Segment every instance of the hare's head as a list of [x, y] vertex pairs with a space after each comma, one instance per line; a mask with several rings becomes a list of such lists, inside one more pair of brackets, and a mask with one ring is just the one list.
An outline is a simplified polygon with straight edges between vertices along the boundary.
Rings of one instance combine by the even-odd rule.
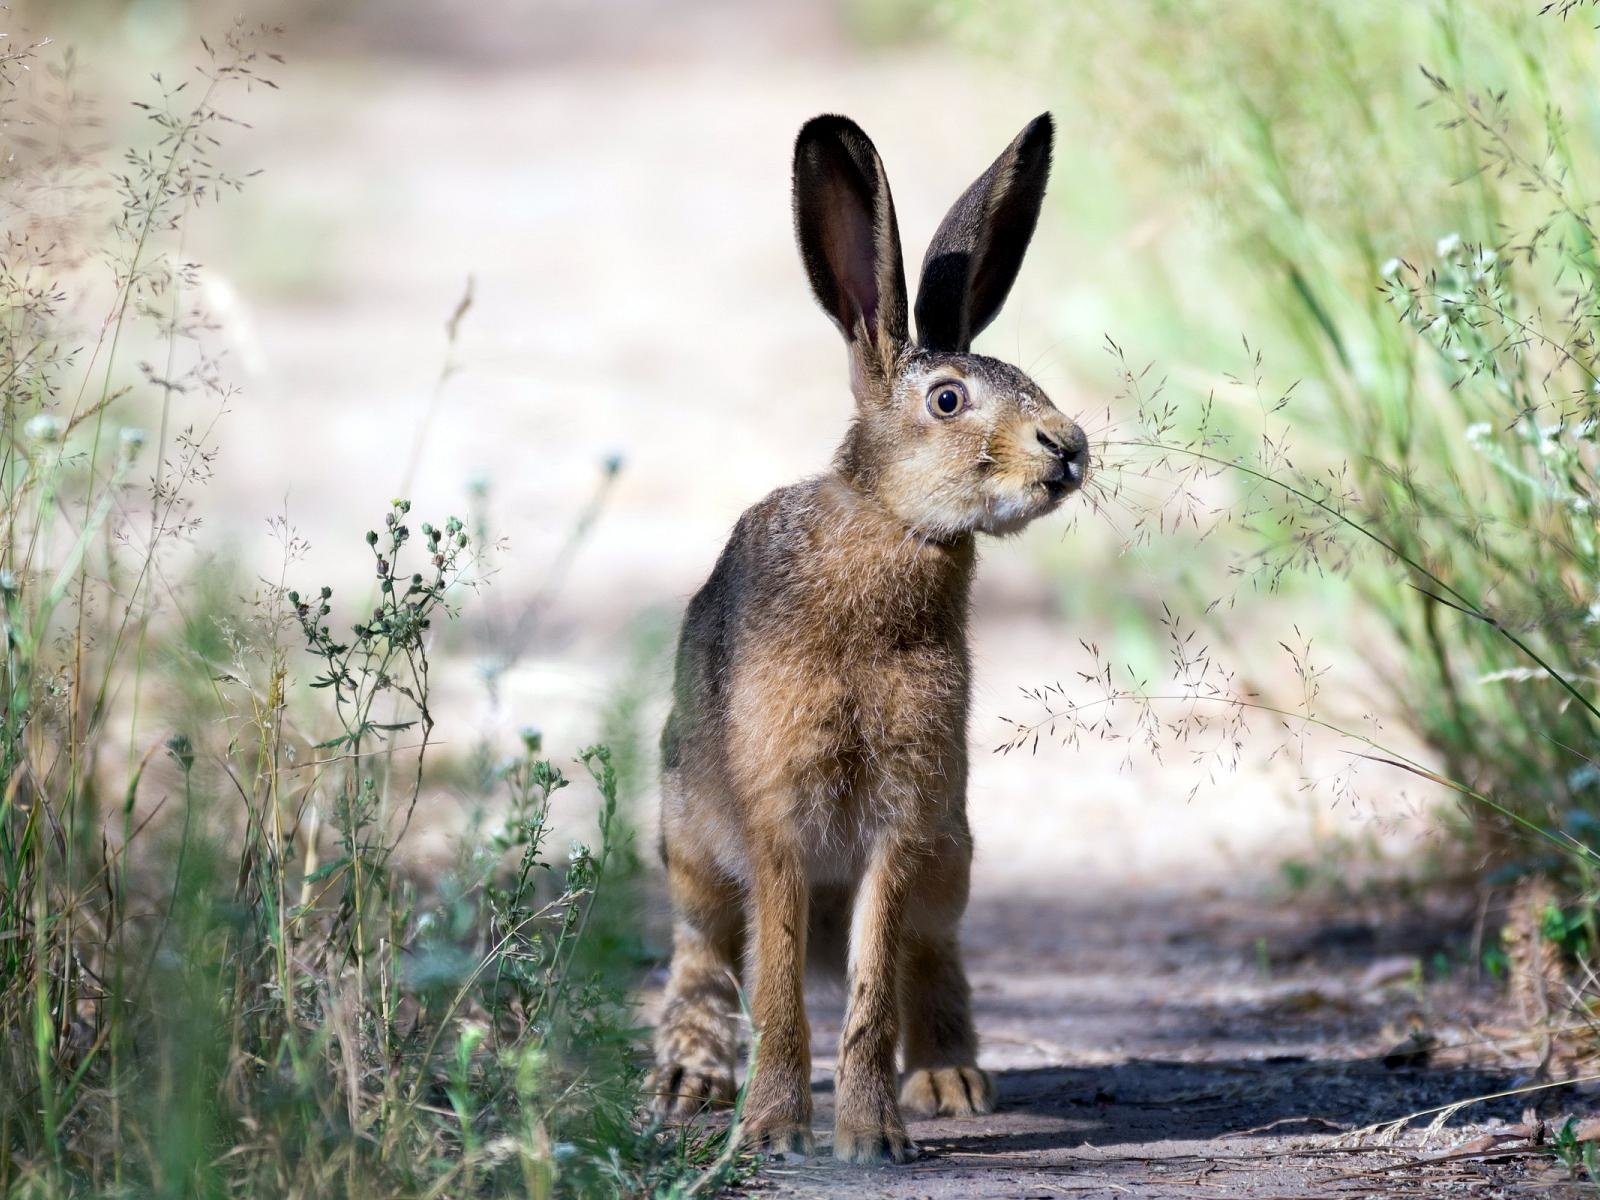
[[1052, 123], [1047, 113], [1034, 120], [956, 202], [942, 221], [924, 258], [915, 310], [917, 338], [909, 336], [907, 296], [896, 217], [887, 178], [874, 145], [857, 125], [842, 116], [819, 116], [801, 128], [794, 155], [794, 205], [797, 239], [814, 294], [847, 339], [857, 416], [840, 454], [840, 469], [919, 534], [936, 540], [969, 532], [1010, 533], [1051, 510], [1084, 482], [1089, 468], [1087, 439], [1020, 369], [969, 350], [973, 338], [994, 319], [1010, 290], [1037, 222], [1050, 166]]

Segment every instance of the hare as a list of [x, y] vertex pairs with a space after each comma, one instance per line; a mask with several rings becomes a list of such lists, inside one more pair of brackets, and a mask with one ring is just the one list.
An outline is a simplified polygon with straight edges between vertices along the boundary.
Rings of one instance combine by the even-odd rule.
[[[966, 630], [977, 533], [1008, 535], [1052, 510], [1084, 483], [1089, 467], [1086, 437], [1018, 368], [968, 349], [1007, 297], [1038, 219], [1049, 169], [1054, 126], [1047, 113], [1033, 120], [948, 211], [924, 259], [911, 339], [899, 236], [889, 185], [874, 145], [852, 120], [825, 114], [804, 124], [794, 149], [793, 204], [797, 241], [813, 293], [845, 337], [856, 413], [829, 472], [773, 493], [741, 516], [708, 581], [689, 603], [678, 646], [673, 705], [662, 736], [662, 845], [674, 914], [672, 965], [656, 1041], [655, 1104], [665, 1118], [682, 1118], [734, 1096], [740, 958], [745, 958], [757, 1041], [742, 1126], [756, 1148], [785, 1155], [811, 1153], [810, 1039], [802, 987], [809, 946], [827, 928], [848, 929], [847, 1012], [837, 1059], [834, 1155], [850, 1162], [904, 1161], [915, 1153], [900, 1112], [954, 1115], [991, 1112], [995, 1085], [980, 1068], [957, 932], [968, 894], [972, 842], [965, 807], [970, 667]], [[896, 1089], [896, 1045], [904, 1052], [905, 1082]]]

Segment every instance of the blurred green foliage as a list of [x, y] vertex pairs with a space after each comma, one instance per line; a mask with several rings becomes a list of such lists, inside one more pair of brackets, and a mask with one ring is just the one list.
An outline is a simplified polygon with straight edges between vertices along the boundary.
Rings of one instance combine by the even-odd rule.
[[[1157, 430], [1145, 403], [1108, 437], [1105, 458], [1138, 457], [1130, 442], [1177, 441], [1222, 463], [1220, 507], [1244, 504], [1250, 517], [1227, 542], [1254, 581], [1275, 586], [1309, 576], [1319, 589], [1352, 588], [1363, 603], [1347, 623], [1345, 651], [1377, 664], [1393, 710], [1427, 740], [1445, 777], [1495, 802], [1467, 806], [1467, 832], [1532, 864], [1558, 859], [1590, 875], [1589, 834], [1600, 809], [1596, 693], [1600, 670], [1600, 545], [1595, 526], [1600, 439], [1600, 296], [1592, 208], [1600, 151], [1595, 14], [1590, 5], [1316, 0], [1287, 9], [1277, 3], [1140, 0], [1113, 6], [959, 1], [938, 8], [946, 35], [1054, 81], [1074, 185], [1057, 180], [1056, 202], [1094, 225], [1080, 231], [1090, 257], [1072, 286], [1103, 291], [1117, 341], [1158, 362], [1176, 412]], [[1212, 624], [1244, 647], [1275, 635], [1222, 604]], [[1566, 851], [1513, 838], [1508, 812], [1554, 833]], [[1200, 584], [1192, 612], [1234, 586]], [[1216, 561], [1189, 556], [1189, 573], [1217, 571]], [[1116, 198], [1080, 196], [1086, 178]], [[1367, 646], [1375, 615], [1389, 637]]]
[[[23, 218], [0, 234], [0, 1023], [0, 1186], [6, 1197], [165, 1196], [674, 1195], [741, 1171], [724, 1132], [667, 1130], [640, 1110], [642, 1043], [630, 999], [642, 955], [636, 917], [639, 866], [626, 808], [649, 764], [643, 731], [660, 636], [645, 636], [602, 721], [617, 743], [579, 752], [594, 815], [561, 823], [590, 835], [554, 846], [554, 811], [572, 782], [531, 732], [511, 754], [485, 737], [451, 798], [470, 814], [450, 861], [425, 872], [398, 853], [420, 804], [441, 798], [428, 764], [439, 697], [432, 674], [444, 627], [485, 580], [476, 521], [415, 522], [400, 498], [364, 536], [365, 595], [289, 587], [308, 547], [282, 517], [268, 523], [283, 557], [277, 578], [249, 580], [226, 560], [195, 561], [192, 498], [211, 479], [212, 425], [189, 414], [224, 409], [234, 393], [218, 360], [201, 277], [183, 250], [193, 212], [244, 183], [214, 162], [233, 121], [225, 108], [275, 55], [268, 32], [237, 25], [208, 44], [206, 61], [138, 102], [148, 143], [116, 155], [102, 146], [72, 58], [37, 42], [0, 51], [0, 207]], [[621, 463], [611, 460], [540, 594], [569, 568]], [[305, 430], [308, 451], [336, 454], [325, 430]]]

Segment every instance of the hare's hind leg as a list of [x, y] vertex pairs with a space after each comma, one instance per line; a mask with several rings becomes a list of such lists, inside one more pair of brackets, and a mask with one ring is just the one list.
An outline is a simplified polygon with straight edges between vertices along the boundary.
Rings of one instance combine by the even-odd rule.
[[899, 1100], [904, 1109], [922, 1115], [966, 1115], [993, 1112], [996, 1095], [992, 1078], [977, 1066], [977, 1039], [971, 1015], [970, 990], [960, 958], [958, 926], [966, 905], [970, 867], [970, 846], [964, 844], [924, 862], [907, 903], [908, 920], [900, 967], [900, 1004], [905, 1072]]
[[685, 1120], [711, 1105], [728, 1105], [734, 1100], [738, 1026], [737, 965], [743, 931], [741, 892], [735, 882], [704, 866], [668, 852], [668, 874], [674, 917], [671, 971], [655, 1043], [655, 1066], [650, 1083], [656, 1111], [668, 1119]]

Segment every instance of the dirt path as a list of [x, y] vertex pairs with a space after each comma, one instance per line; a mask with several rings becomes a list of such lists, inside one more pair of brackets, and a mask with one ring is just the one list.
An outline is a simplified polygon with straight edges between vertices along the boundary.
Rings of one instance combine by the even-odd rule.
[[[900, 1168], [860, 1169], [819, 1162], [769, 1166], [743, 1191], [773, 1197], [1178, 1197], [1493, 1196], [1565, 1194], [1564, 1172], [1545, 1158], [1428, 1160], [1522, 1119], [1519, 1100], [1474, 1105], [1425, 1138], [1426, 1116], [1393, 1142], [1354, 1130], [1514, 1086], [1527, 1070], [1484, 1043], [1492, 996], [1463, 979], [1417, 986], [1418, 969], [1441, 949], [1431, 921], [1391, 921], [1376, 911], [1317, 912], [1305, 904], [1280, 906], [1188, 891], [1127, 897], [1067, 887], [1056, 897], [978, 896], [966, 937], [986, 1064], [999, 1075], [1000, 1109], [986, 1118], [913, 1122], [920, 1160]], [[831, 1118], [831, 1066], [839, 1015], [837, 997], [813, 987], [816, 1123], [824, 1138]], [[1414, 1030], [1436, 1041], [1431, 1055], [1388, 1057]]]

